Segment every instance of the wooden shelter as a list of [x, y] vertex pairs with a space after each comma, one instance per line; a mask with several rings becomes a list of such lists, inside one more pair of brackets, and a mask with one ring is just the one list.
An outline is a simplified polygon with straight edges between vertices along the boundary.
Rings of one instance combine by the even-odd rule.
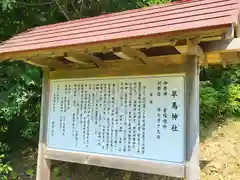
[[[42, 107], [37, 180], [50, 180], [50, 159], [59, 160], [132, 170], [181, 177], [185, 177], [189, 180], [199, 179], [199, 72], [200, 65], [207, 68], [209, 64], [221, 64], [225, 67], [229, 64], [239, 63], [240, 39], [239, 20], [240, 0], [195, 0], [191, 1], [161, 5], [128, 11], [77, 20], [45, 26], [33, 28], [11, 38], [0, 45], [0, 61], [9, 60], [22, 60], [30, 64], [43, 68], [44, 72]], [[165, 164], [149, 162], [135, 159], [130, 161], [117, 157], [104, 157], [87, 153], [77, 152], [65, 152], [47, 147], [47, 129], [50, 80], [75, 78], [106, 77], [169, 74], [186, 73], [186, 79], [186, 149], [186, 163], [179, 165]]]

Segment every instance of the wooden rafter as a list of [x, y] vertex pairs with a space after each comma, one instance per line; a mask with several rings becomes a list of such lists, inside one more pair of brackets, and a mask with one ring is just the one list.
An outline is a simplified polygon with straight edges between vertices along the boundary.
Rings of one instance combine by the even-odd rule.
[[[184, 62], [184, 55], [169, 55], [167, 56], [158, 56], [148, 57], [146, 60], [146, 64], [161, 64], [165, 65], [176, 64], [183, 64]], [[105, 62], [109, 67], [122, 67], [127, 66], [127, 67], [139, 65], [144, 64], [140, 61], [130, 61], [114, 60], [110, 60]]]
[[76, 65], [74, 64], [66, 64], [59, 59], [58, 58], [38, 57], [34, 57], [24, 60], [26, 63], [36, 66], [44, 68], [55, 69], [61, 69], [73, 67]]
[[119, 57], [126, 60], [139, 60], [143, 63], [146, 64], [146, 63], [148, 56], [146, 55], [142, 52], [138, 50], [132, 48], [122, 47], [116, 47], [114, 48], [113, 49], [113, 53]]
[[[136, 66], [137, 65], [143, 64], [141, 61], [137, 60], [128, 60], [130, 61], [125, 60], [125, 61], [117, 59], [111, 59], [111, 60], [96, 62], [100, 59], [94, 56], [84, 55], [82, 56], [86, 59], [81, 58], [85, 64], [79, 64], [70, 62], [69, 64], [60, 60], [62, 58], [36, 58], [32, 58], [28, 60], [24, 60], [28, 63], [39, 67], [47, 67], [51, 69], [63, 69], [67, 68], [80, 69], [94, 68], [99, 67], [99, 66], [95, 64], [95, 62], [99, 63], [101, 68], [116, 67]], [[206, 69], [209, 62], [209, 64], [220, 64], [222, 63], [222, 59], [227, 59], [227, 63], [232, 64], [233, 64], [240, 60], [239, 55], [238, 57], [238, 52], [231, 52], [229, 53], [213, 53], [207, 54], [205, 60], [198, 60], [200, 61], [200, 65], [205, 67]], [[158, 64], [160, 65], [183, 64], [186, 56], [192, 56], [188, 54], [178, 54], [176, 55], [152, 56], [145, 59], [145, 64]], [[94, 59], [95, 57], [96, 61], [94, 62], [93, 63]], [[89, 58], [91, 57], [92, 59]]]
[[65, 56], [64, 58], [69, 61], [80, 65], [85, 65], [90, 64], [82, 61], [81, 61], [74, 57], [70, 56]]
[[93, 55], [88, 53], [89, 52], [69, 52], [68, 51], [67, 56], [64, 57], [64, 58], [72, 62], [82, 65], [90, 65], [88, 64], [93, 63], [98, 67], [103, 67], [105, 66], [103, 60]]
[[103, 60], [93, 55], [89, 54], [85, 54], [85, 56], [86, 56], [94, 63], [99, 67], [101, 68], [106, 67], [106, 66], [103, 61]]
[[23, 61], [34, 66], [40, 67], [43, 68], [47, 68], [48, 67], [48, 63], [45, 63], [38, 59], [36, 60], [28, 59]]

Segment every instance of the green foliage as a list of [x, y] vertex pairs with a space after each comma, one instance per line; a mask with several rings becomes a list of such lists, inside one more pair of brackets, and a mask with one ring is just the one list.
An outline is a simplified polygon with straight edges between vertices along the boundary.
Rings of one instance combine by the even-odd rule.
[[12, 171], [10, 175], [11, 179], [10, 177], [11, 180], [16, 180], [18, 177], [16, 172]]
[[[2, 131], [0, 131], [0, 142], [7, 142], [9, 148], [13, 147], [18, 148], [17, 146], [21, 145], [25, 141], [29, 141], [30, 144], [35, 145], [37, 144], [39, 125], [40, 102], [41, 88], [41, 74], [39, 69], [34, 68], [22, 62], [3, 62], [0, 67], [0, 94], [1, 100], [0, 107], [0, 126]], [[1, 150], [5, 148], [5, 146], [0, 145]]]
[[10, 149], [7, 143], [0, 142], [0, 154], [8, 152]]
[[30, 168], [26, 170], [25, 173], [26, 174], [31, 177], [34, 175], [34, 170], [31, 168]]
[[9, 164], [4, 162], [4, 157], [5, 157], [4, 155], [0, 155], [0, 180], [8, 180], [8, 178], [10, 174], [13, 170], [11, 166], [9, 166]]
[[17, 1], [13, 0], [0, 0], [0, 6], [1, 6], [3, 10], [12, 9], [12, 5]]
[[[0, 131], [0, 137], [2, 142], [8, 142], [9, 148], [17, 146], [16, 142], [29, 141], [36, 144], [38, 137], [40, 107], [41, 81], [41, 74], [39, 70], [35, 68], [18, 61], [19, 62], [4, 62], [0, 64], [0, 127], [5, 127], [5, 131]], [[142, 6], [167, 2], [164, 0], [131, 0], [133, 1], [125, 0], [89, 0], [77, 1], [79, 0], [67, 1], [63, 0], [42, 2], [37, 0], [28, 0], [24, 1], [18, 0], [0, 0], [1, 4], [4, 10], [0, 15], [0, 36], [1, 40], [5, 40], [10, 37], [29, 28], [42, 25], [54, 23], [77, 18], [91, 16], [130, 9], [133, 9]], [[2, 149], [6, 149], [6, 147], [1, 145]]]
[[201, 125], [206, 127], [214, 121], [218, 121], [227, 117], [236, 116], [240, 116], [240, 103], [236, 99], [240, 97], [240, 70], [239, 66], [234, 66], [224, 69], [220, 66], [210, 68], [209, 70], [202, 70], [201, 75], [200, 101], [200, 109]]
[[227, 110], [228, 114], [233, 115], [239, 116], [240, 118], [240, 101], [236, 99], [240, 99], [240, 84], [231, 84], [230, 86], [229, 84], [228, 97], [227, 106]]
[[146, 1], [146, 4], [149, 5], [158, 4], [162, 4], [171, 2], [171, 0], [150, 0]]
[[200, 95], [200, 111], [201, 123], [203, 126], [207, 126], [209, 124], [209, 120], [213, 120], [218, 112], [219, 104], [219, 92], [215, 89], [213, 88], [211, 83], [207, 81], [205, 82], [201, 82]]

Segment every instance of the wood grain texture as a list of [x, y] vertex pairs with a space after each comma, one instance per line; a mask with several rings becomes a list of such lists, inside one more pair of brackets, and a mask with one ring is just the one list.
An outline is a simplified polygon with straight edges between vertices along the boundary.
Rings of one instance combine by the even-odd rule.
[[199, 123], [200, 125], [199, 110], [200, 112], [199, 105], [199, 80], [200, 82], [199, 75], [200, 71], [197, 57], [190, 57], [192, 58], [187, 57], [186, 60], [187, 65], [188, 65], [186, 77], [186, 106], [187, 104], [186, 113], [186, 138], [187, 136], [186, 143], [186, 173], [185, 171], [186, 180], [200, 180], [200, 175], [199, 158], [200, 154], [199, 145], [199, 134], [200, 128]]
[[156, 162], [147, 160], [143, 160], [132, 158], [128, 158], [116, 156], [105, 155], [91, 154], [93, 153], [78, 152], [64, 151], [52, 149], [47, 149], [45, 154], [45, 158], [49, 159], [69, 162], [85, 164], [89, 165], [93, 165], [112, 168], [121, 169], [146, 173], [158, 174], [168, 176], [184, 177], [184, 172], [185, 168], [184, 164], [164, 163]]
[[48, 111], [49, 97], [48, 99], [49, 93], [49, 71], [46, 69], [44, 69], [43, 72], [43, 78], [42, 95], [41, 110], [40, 129], [39, 140], [38, 151], [37, 170], [36, 180], [50, 180], [51, 172], [51, 160], [46, 159], [44, 156], [46, 150], [47, 134], [48, 115]]
[[233, 38], [235, 39], [226, 40], [214, 41], [206, 43], [202, 43], [201, 45], [204, 51], [208, 53], [212, 53], [216, 52], [220, 53], [223, 52], [240, 51], [240, 38]]
[[97, 68], [93, 69], [73, 70], [65, 71], [67, 70], [57, 71], [51, 71], [50, 74], [50, 79], [59, 79], [80, 78], [88, 78], [97, 77], [95, 78], [102, 77], [115, 77], [119, 76], [140, 75], [144, 75], [157, 74], [155, 75], [162, 74], [167, 74], [169, 75], [173, 73], [177, 74], [178, 73], [184, 73], [186, 67], [183, 65], [174, 65], [158, 66], [154, 65], [139, 65], [132, 67], [115, 68], [107, 69]]

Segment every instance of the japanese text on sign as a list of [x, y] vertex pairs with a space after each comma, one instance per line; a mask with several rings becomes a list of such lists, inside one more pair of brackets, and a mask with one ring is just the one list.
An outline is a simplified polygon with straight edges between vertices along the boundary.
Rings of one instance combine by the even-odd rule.
[[50, 104], [48, 130], [48, 147], [57, 149], [73, 151], [94, 153], [145, 159], [157, 161], [163, 161], [181, 163], [184, 161], [184, 134], [185, 129], [184, 124], [184, 76], [178, 76], [166, 77], [160, 76], [150, 76], [146, 77], [127, 77], [99, 79], [86, 79], [52, 80], [50, 90]]

